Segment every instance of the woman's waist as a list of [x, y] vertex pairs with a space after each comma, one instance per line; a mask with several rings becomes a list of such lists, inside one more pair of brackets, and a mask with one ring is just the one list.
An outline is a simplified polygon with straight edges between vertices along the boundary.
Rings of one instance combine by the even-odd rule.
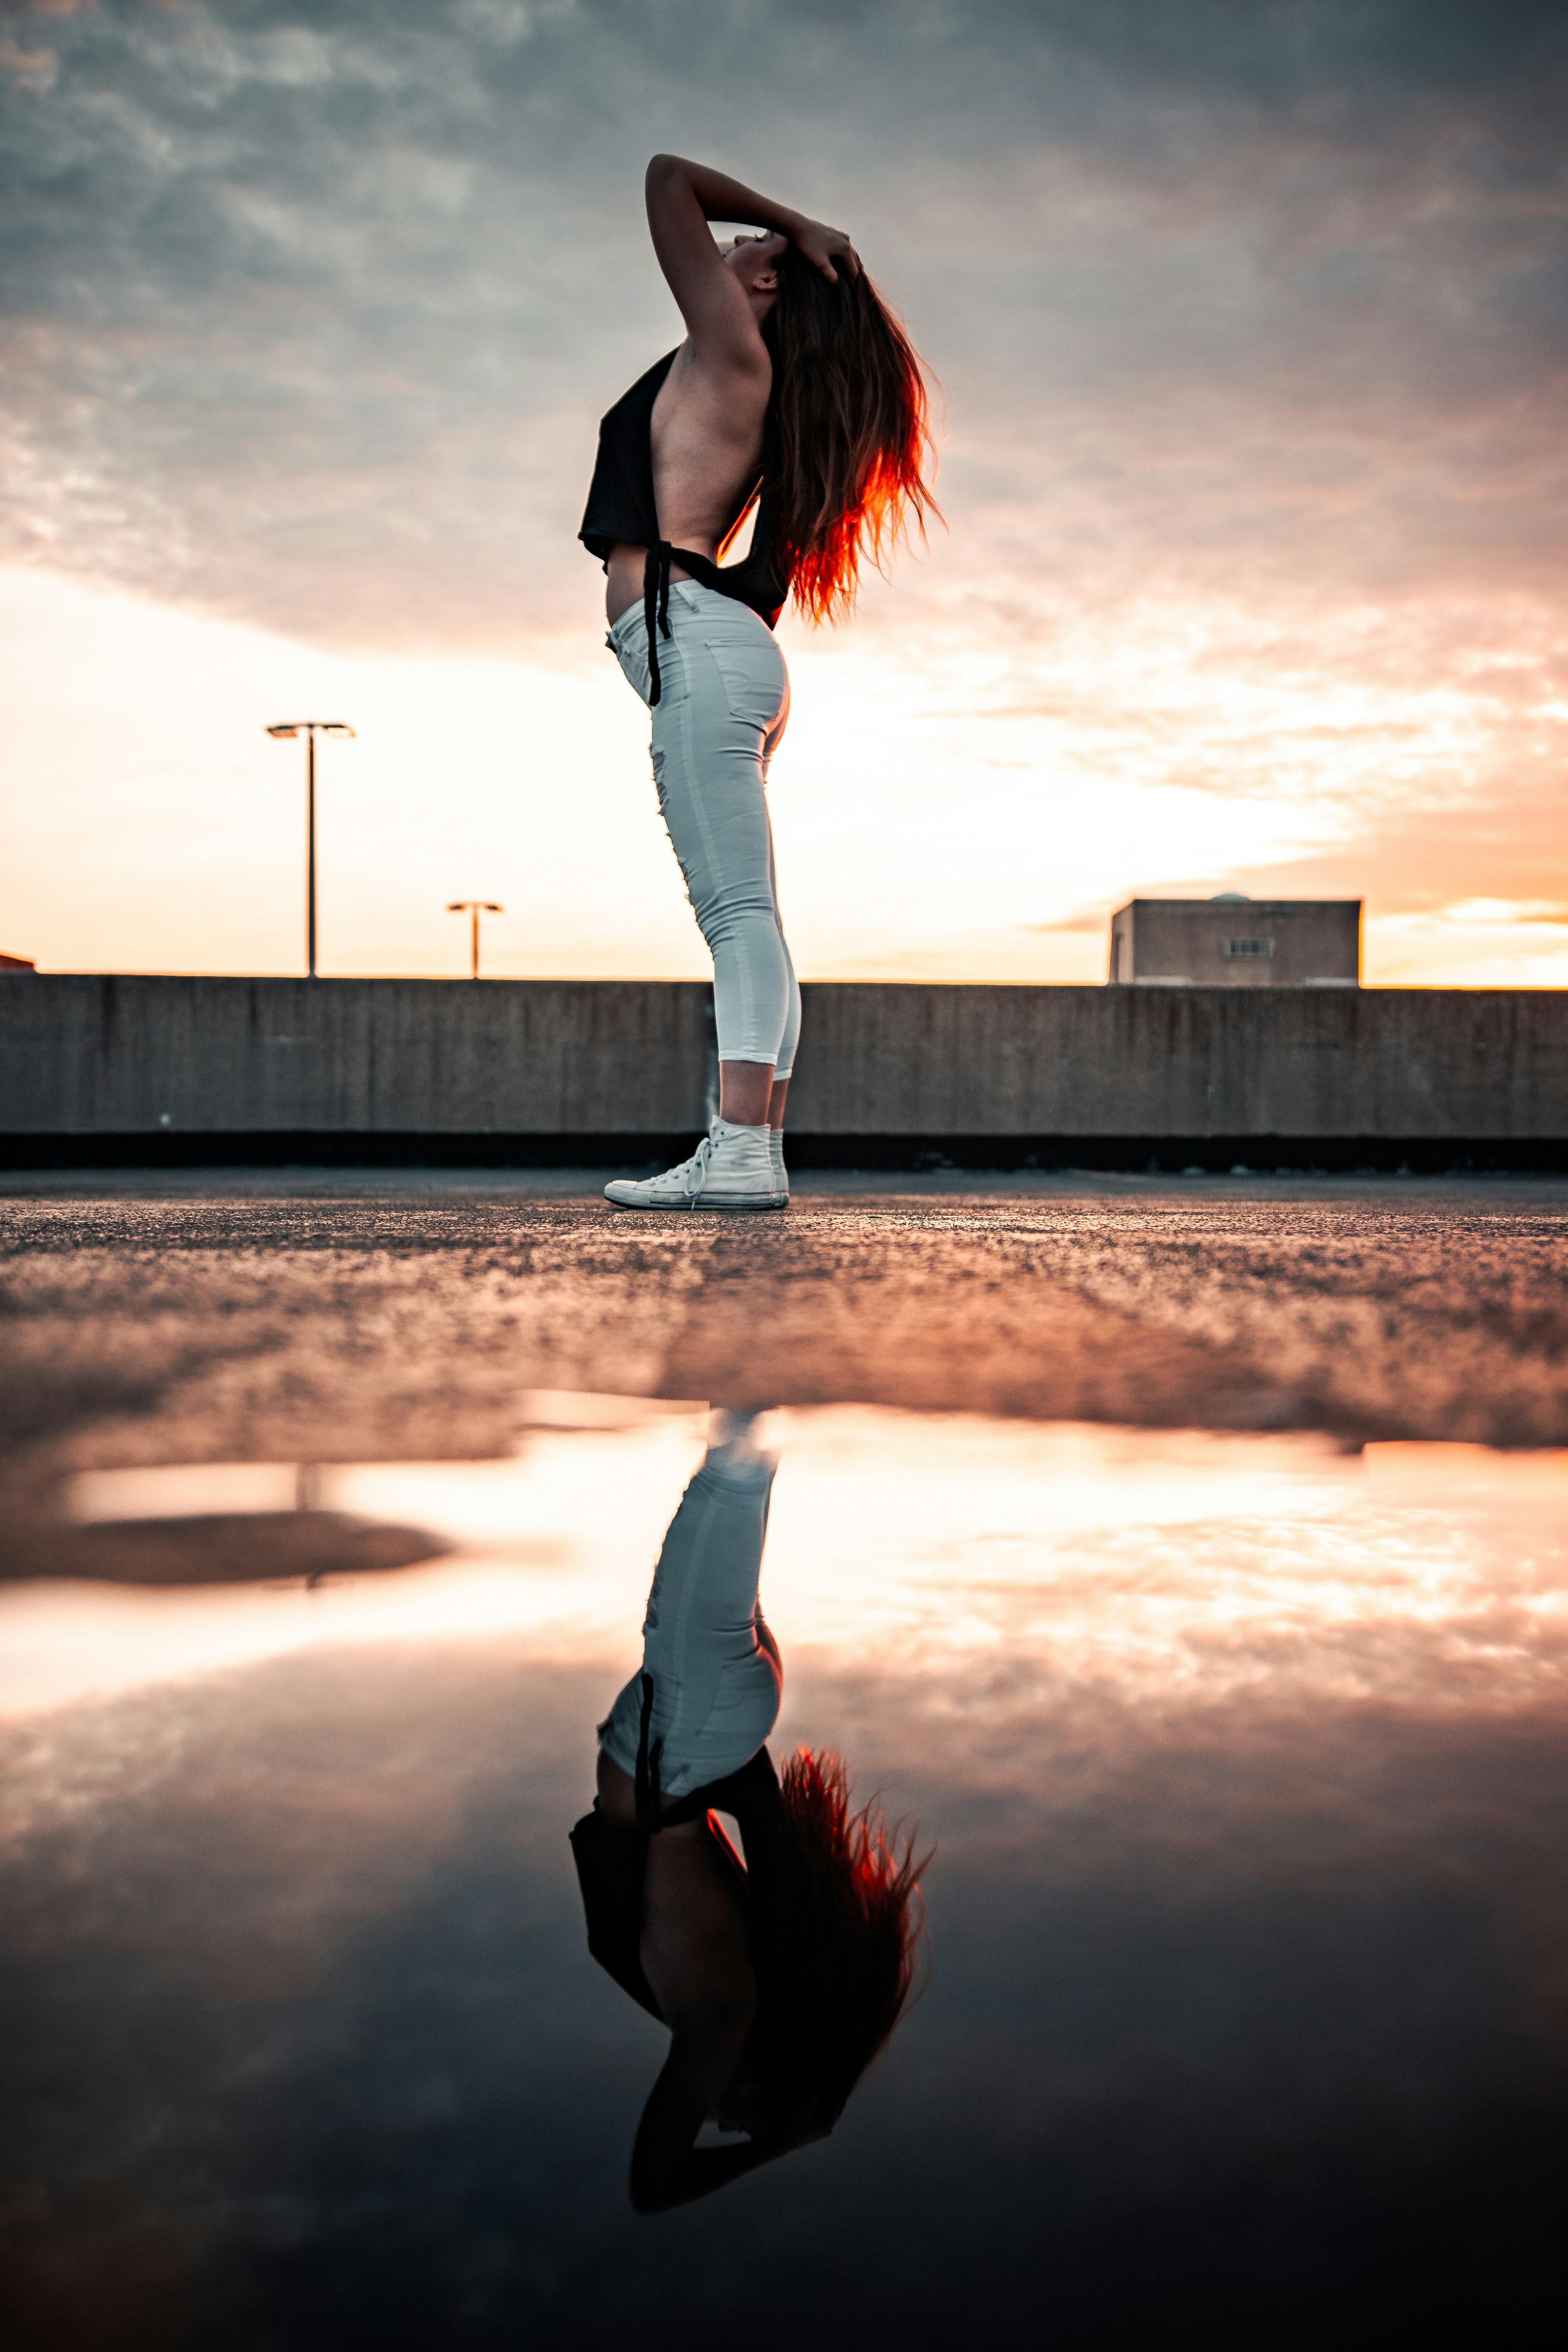
[[679, 1672], [679, 1661], [658, 1660], [653, 1672], [647, 1665], [623, 1686], [597, 1731], [601, 1750], [635, 1781], [640, 1756], [658, 1759], [658, 1782], [667, 1793], [685, 1794], [706, 1782], [742, 1769], [764, 1744], [776, 1721], [782, 1698], [782, 1675], [772, 1639], [724, 1662], [715, 1674], [711, 1661], [691, 1663], [689, 1676]]
[[[606, 609], [608, 622], [613, 627], [626, 611], [644, 600], [647, 547], [618, 541], [605, 562], [607, 580]], [[698, 540], [689, 550], [705, 563], [716, 564], [717, 547]], [[694, 575], [672, 556], [669, 572], [670, 582], [690, 581]]]
[[[771, 1702], [755, 1710], [751, 1720], [717, 1728], [710, 1723], [698, 1733], [663, 1744], [657, 1759], [649, 1761], [648, 1775], [651, 1785], [656, 1767], [661, 1802], [689, 1802], [694, 1792], [721, 1783], [742, 1772], [764, 1748], [776, 1722], [779, 1703], [775, 1694]], [[637, 1787], [638, 1746], [631, 1725], [612, 1715], [599, 1733], [599, 1750]]]
[[752, 561], [721, 567], [699, 548], [670, 546], [667, 572], [650, 564], [650, 551], [618, 544], [607, 564], [606, 614], [613, 631], [631, 614], [646, 615], [650, 592], [660, 616], [666, 609], [668, 588], [680, 587], [689, 604], [717, 614], [750, 614], [773, 631], [786, 594], [766, 567], [760, 568]]
[[[752, 658], [765, 658], [775, 665], [782, 660], [769, 617], [743, 600], [689, 579], [672, 580], [668, 600], [661, 598], [656, 611], [655, 626], [660, 646], [672, 635], [717, 646], [727, 646]], [[641, 596], [611, 624], [608, 643], [619, 656], [632, 651], [638, 659], [646, 659], [647, 611]]]

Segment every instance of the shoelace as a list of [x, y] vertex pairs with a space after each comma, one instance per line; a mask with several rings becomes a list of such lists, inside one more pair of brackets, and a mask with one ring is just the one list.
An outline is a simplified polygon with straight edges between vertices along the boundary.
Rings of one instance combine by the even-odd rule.
[[695, 1198], [703, 1187], [707, 1171], [715, 1146], [715, 1140], [710, 1131], [700, 1144], [696, 1152], [682, 1167], [679, 1172], [683, 1175], [685, 1194], [688, 1199]]
[[663, 1176], [649, 1181], [655, 1188], [679, 1180], [684, 1197], [694, 1198], [702, 1188], [708, 1169], [717, 1145], [717, 1139], [710, 1129], [689, 1160], [666, 1171]]

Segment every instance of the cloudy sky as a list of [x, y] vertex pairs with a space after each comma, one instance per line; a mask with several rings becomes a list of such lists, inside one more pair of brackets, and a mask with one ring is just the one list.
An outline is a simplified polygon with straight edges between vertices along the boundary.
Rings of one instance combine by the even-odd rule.
[[501, 898], [486, 956], [497, 972], [700, 974], [707, 968], [651, 799], [644, 715], [602, 646], [601, 574], [574, 541], [600, 412], [679, 331], [645, 238], [639, 183], [654, 149], [698, 154], [850, 231], [942, 383], [943, 530], [837, 633], [783, 625], [796, 701], [773, 790], [786, 915], [805, 975], [1100, 980], [1108, 910], [1133, 892], [1363, 895], [1372, 981], [1568, 982], [1568, 630], [1564, 624], [1568, 21], [1525, 0], [3, 0], [5, 513], [0, 569], [9, 834], [0, 947], [53, 968], [299, 970], [302, 795], [298, 747], [266, 740], [268, 720], [341, 716], [359, 739], [322, 756], [322, 964], [327, 971], [460, 971], [465, 943], [448, 898]]

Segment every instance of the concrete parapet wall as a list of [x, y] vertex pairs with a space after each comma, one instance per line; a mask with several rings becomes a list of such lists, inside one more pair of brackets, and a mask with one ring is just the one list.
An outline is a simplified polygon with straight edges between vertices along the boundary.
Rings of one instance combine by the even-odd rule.
[[1283, 989], [931, 986], [819, 984], [807, 990], [800, 1079], [791, 1097], [791, 1126], [842, 1133], [1385, 1136], [1520, 1139], [1568, 1135], [1568, 992], [1372, 991]]
[[709, 988], [698, 983], [305, 980], [48, 975], [0, 982], [0, 1132], [114, 1133], [196, 1132], [632, 1132], [703, 1124], [710, 1038]]
[[[1568, 992], [1136, 988], [823, 983], [807, 985], [800, 1075], [792, 1092], [791, 1129], [800, 1138], [1369, 1138], [1535, 1141], [1568, 1139]], [[700, 983], [242, 979], [20, 974], [0, 977], [0, 1135], [12, 1139], [203, 1135], [626, 1137], [679, 1133], [704, 1123], [712, 1034], [707, 988]]]

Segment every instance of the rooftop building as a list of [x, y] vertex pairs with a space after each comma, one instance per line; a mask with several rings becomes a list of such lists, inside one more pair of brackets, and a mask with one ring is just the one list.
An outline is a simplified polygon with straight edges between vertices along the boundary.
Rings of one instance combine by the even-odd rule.
[[1229, 892], [1207, 900], [1135, 898], [1112, 914], [1110, 930], [1109, 982], [1113, 984], [1233, 986], [1359, 986], [1362, 900], [1256, 900]]

